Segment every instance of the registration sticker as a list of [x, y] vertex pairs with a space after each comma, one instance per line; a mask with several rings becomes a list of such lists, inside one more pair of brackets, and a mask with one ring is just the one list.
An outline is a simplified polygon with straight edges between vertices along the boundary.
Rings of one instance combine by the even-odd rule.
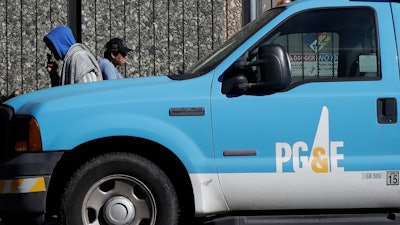
[[386, 184], [389, 185], [399, 185], [399, 171], [387, 171], [386, 174]]

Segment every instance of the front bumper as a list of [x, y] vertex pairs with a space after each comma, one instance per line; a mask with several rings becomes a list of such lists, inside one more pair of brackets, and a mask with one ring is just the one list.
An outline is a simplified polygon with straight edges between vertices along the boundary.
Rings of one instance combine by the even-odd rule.
[[3, 218], [7, 217], [7, 220], [12, 219], [14, 216], [17, 219], [22, 217], [31, 218], [37, 217], [45, 213], [47, 191], [51, 175], [57, 163], [62, 156], [64, 152], [43, 152], [41, 153], [25, 153], [2, 159], [0, 159], [0, 217]]

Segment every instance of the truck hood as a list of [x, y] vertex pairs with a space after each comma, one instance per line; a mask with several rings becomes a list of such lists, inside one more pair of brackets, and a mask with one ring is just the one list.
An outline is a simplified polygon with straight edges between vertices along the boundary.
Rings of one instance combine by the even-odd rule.
[[123, 103], [143, 101], [151, 101], [155, 99], [172, 98], [185, 96], [190, 99], [191, 92], [195, 96], [199, 97], [199, 91], [205, 94], [209, 93], [208, 88], [204, 87], [199, 80], [205, 80], [205, 85], [209, 85], [211, 81], [210, 76], [206, 79], [204, 76], [187, 80], [172, 80], [166, 76], [154, 76], [150, 77], [133, 78], [118, 80], [113, 80], [63, 86], [45, 89], [22, 95], [8, 100], [5, 104], [12, 106], [16, 114], [25, 114], [34, 115], [45, 108], [60, 111], [67, 108], [81, 108], [116, 105]]
[[205, 160], [212, 158], [210, 90], [212, 79], [212, 74], [206, 74], [199, 77], [181, 80], [173, 80], [166, 76], [160, 76], [103, 81], [90, 83], [69, 85], [41, 90], [10, 99], [6, 104], [12, 106], [17, 115], [32, 115], [39, 124], [41, 134], [43, 151], [67, 151], [94, 140], [111, 137], [133, 137], [152, 141], [166, 147], [179, 157], [189, 171], [195, 171], [195, 168], [204, 167], [206, 171], [215, 171], [213, 160]]

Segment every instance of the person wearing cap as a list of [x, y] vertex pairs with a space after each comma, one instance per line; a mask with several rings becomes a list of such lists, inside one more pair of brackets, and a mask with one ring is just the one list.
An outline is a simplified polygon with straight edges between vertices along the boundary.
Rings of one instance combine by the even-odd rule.
[[50, 74], [52, 86], [64, 85], [97, 81], [102, 80], [101, 70], [98, 64], [97, 60], [87, 47], [82, 44], [76, 42], [71, 29], [66, 26], [58, 26], [50, 31], [47, 35], [44, 36], [43, 40], [56, 60], [63, 60], [63, 64], [61, 72], [61, 77], [59, 77], [57, 70], [58, 67], [56, 63], [51, 60], [51, 54], [48, 55], [47, 69]]
[[99, 61], [99, 65], [103, 76], [103, 80], [108, 80], [123, 79], [122, 75], [120, 73], [116, 67], [125, 64], [127, 61], [128, 52], [132, 51], [132, 49], [128, 48], [125, 44], [123, 40], [119, 38], [113, 38], [107, 42], [105, 46], [104, 58]]

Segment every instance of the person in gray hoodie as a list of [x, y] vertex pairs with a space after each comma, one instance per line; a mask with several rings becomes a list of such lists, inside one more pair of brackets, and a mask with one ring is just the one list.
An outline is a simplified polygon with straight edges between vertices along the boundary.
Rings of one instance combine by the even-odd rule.
[[49, 60], [47, 66], [48, 71], [52, 80], [52, 86], [64, 85], [97, 81], [102, 81], [102, 76], [100, 68], [96, 59], [86, 46], [76, 42], [71, 29], [65, 26], [58, 26], [52, 30], [44, 37], [44, 41], [56, 60], [63, 60], [63, 64], [61, 72], [61, 77], [58, 76], [57, 68], [58, 68], [57, 64]]

